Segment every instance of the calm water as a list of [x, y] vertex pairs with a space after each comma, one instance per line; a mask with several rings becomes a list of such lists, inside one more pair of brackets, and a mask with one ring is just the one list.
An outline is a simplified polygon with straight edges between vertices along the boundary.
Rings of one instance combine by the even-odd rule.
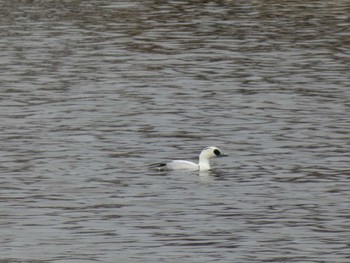
[[[0, 6], [0, 46], [1, 50], [0, 107], [0, 262], [285, 262], [350, 262], [350, 73], [350, 5], [348, 1], [166, 1], [1, 1]], [[213, 170], [207, 173], [189, 172], [158, 172], [147, 169], [149, 164], [175, 158], [196, 160], [201, 148], [214, 144], [231, 156], [212, 161]]]

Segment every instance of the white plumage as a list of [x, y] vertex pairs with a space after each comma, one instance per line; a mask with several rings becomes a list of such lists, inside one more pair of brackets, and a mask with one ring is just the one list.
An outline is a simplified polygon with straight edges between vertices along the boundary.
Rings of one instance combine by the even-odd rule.
[[161, 163], [153, 165], [152, 167], [161, 170], [184, 170], [197, 171], [195, 170], [203, 171], [210, 170], [211, 168], [209, 163], [209, 159], [215, 157], [223, 157], [228, 155], [223, 154], [220, 149], [214, 146], [210, 146], [212, 147], [207, 147], [202, 150], [199, 156], [199, 162], [198, 164], [193, 162], [182, 160], [175, 160], [165, 163]]

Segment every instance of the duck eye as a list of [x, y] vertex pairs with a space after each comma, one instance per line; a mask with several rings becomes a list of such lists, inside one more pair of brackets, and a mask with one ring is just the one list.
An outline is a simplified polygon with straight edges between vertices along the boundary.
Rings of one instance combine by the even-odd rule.
[[215, 149], [214, 152], [215, 155], [218, 156], [222, 153], [217, 149]]

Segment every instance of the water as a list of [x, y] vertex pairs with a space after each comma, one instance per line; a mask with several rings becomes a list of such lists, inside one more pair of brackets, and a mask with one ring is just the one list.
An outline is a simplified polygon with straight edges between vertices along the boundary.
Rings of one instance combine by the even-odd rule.
[[[288, 4], [268, 1], [132, 1], [82, 1], [3, 1], [1, 5], [0, 156], [0, 225], [0, 262], [331, 262], [349, 262], [350, 167], [349, 112], [350, 100], [349, 1], [289, 1]], [[207, 173], [185, 172], [160, 172], [147, 169], [150, 163], [177, 158], [196, 160], [201, 149], [210, 145], [218, 146], [231, 157], [212, 160], [213, 170]]]

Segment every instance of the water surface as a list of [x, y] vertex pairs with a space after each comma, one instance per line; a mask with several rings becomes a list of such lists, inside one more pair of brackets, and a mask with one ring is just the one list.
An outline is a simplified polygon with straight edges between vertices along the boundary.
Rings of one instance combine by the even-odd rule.
[[[0, 262], [345, 262], [349, 262], [350, 167], [349, 112], [350, 101], [349, 4], [345, 1], [290, 1], [286, 4], [275, 1], [132, 1], [6, 1], [1, 4], [0, 19], [1, 74], [0, 85], [0, 203]], [[196, 160], [201, 149], [212, 144], [218, 146], [231, 156], [212, 161], [213, 170], [207, 173], [185, 172], [159, 172], [148, 169], [148, 164], [175, 158]]]

